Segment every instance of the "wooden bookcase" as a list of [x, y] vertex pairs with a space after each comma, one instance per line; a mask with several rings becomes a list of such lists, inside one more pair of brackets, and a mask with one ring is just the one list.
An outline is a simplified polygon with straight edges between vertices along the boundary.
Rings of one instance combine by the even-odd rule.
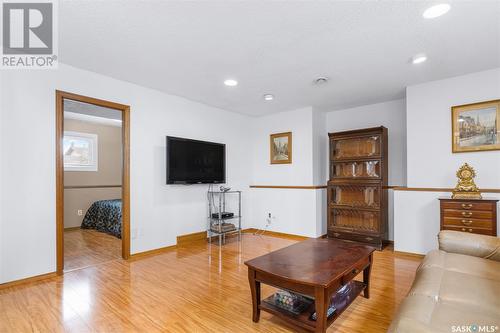
[[387, 127], [379, 127], [348, 131], [333, 133], [329, 133], [330, 177], [327, 190], [327, 217], [328, 221], [327, 232], [329, 237], [371, 244], [381, 250], [383, 241], [387, 240], [388, 220], [388, 196], [387, 192], [388, 168]]

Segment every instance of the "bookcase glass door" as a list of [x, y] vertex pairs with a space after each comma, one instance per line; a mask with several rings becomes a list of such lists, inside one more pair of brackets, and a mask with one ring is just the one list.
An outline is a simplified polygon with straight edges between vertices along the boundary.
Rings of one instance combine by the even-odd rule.
[[380, 208], [380, 186], [362, 185], [335, 185], [330, 187], [329, 188], [331, 201], [331, 204], [338, 205], [363, 208], [363, 207], [370, 208]]
[[329, 228], [340, 228], [351, 231], [356, 231], [378, 233], [380, 225], [379, 220], [379, 211], [360, 210], [340, 209], [333, 209], [329, 211], [331, 215], [329, 220], [330, 222]]
[[332, 165], [331, 174], [331, 178], [355, 178], [377, 179], [381, 177], [380, 160], [370, 160], [368, 161], [335, 162], [330, 165]]
[[339, 139], [333, 140], [333, 144], [331, 146], [331, 154], [332, 160], [350, 159], [365, 158], [375, 157], [379, 157], [381, 153], [380, 148], [380, 135], [371, 135], [369, 136], [357, 137], [353, 138]]

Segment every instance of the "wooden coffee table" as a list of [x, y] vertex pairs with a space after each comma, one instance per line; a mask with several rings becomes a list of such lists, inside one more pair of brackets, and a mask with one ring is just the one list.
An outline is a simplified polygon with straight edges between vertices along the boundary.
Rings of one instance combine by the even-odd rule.
[[[324, 332], [352, 302], [363, 290], [365, 298], [369, 298], [370, 275], [374, 248], [369, 246], [333, 239], [320, 239], [306, 240], [245, 262], [248, 267], [248, 273], [253, 305], [253, 322], [259, 322], [260, 310], [268, 312], [305, 329], [317, 332]], [[314, 303], [308, 309], [297, 315], [266, 302], [261, 302], [260, 283], [291, 291], [314, 298]], [[363, 270], [363, 282], [353, 280], [351, 289], [344, 305], [337, 309], [333, 315], [327, 318], [327, 311], [332, 295], [342, 286], [351, 280]], [[315, 310], [317, 311], [317, 320], [313, 321], [310, 317]]]

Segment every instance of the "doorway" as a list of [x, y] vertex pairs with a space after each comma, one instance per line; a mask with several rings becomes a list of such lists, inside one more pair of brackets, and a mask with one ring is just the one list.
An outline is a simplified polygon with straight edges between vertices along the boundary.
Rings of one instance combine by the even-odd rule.
[[[85, 267], [104, 262], [113, 257], [130, 258], [130, 183], [129, 179], [130, 149], [129, 134], [130, 130], [130, 107], [126, 105], [61, 91], [56, 91], [56, 225], [57, 273], [62, 275], [65, 270]], [[104, 143], [114, 144], [113, 148], [103, 147]], [[65, 261], [65, 243], [69, 253]], [[110, 172], [108, 164], [116, 166]], [[65, 267], [66, 260], [69, 266]]]

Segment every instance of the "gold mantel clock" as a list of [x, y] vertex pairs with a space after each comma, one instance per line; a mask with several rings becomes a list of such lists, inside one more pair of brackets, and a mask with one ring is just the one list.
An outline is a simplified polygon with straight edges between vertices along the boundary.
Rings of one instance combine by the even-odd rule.
[[466, 163], [460, 167], [456, 174], [458, 178], [458, 182], [452, 193], [452, 199], [481, 199], [482, 197], [480, 192], [474, 181], [476, 174], [475, 170], [470, 166]]

